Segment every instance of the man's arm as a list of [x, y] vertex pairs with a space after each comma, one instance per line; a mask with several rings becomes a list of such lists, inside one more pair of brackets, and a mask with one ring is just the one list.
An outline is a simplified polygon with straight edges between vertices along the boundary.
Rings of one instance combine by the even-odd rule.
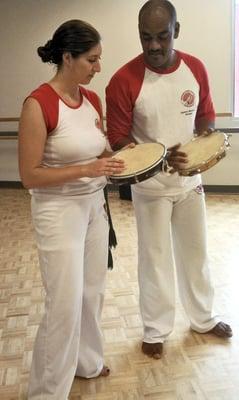
[[132, 138], [130, 134], [131, 130], [132, 122], [133, 105], [131, 103], [128, 88], [125, 83], [120, 76], [114, 76], [111, 80], [109, 84], [106, 89], [106, 111], [107, 133], [108, 139], [113, 150], [118, 150], [132, 142]]
[[211, 133], [215, 128], [215, 112], [213, 102], [211, 97], [208, 77], [207, 72], [203, 65], [200, 77], [201, 78], [200, 87], [200, 95], [198, 108], [196, 117], [195, 122], [195, 126], [196, 134], [200, 135], [206, 132]]
[[111, 79], [106, 89], [106, 108], [107, 130], [107, 135], [111, 146], [115, 151], [135, 141], [131, 134], [133, 123], [133, 112], [136, 100], [140, 91], [144, 77], [145, 69], [144, 63], [141, 55], [140, 55], [125, 65], [117, 71]]

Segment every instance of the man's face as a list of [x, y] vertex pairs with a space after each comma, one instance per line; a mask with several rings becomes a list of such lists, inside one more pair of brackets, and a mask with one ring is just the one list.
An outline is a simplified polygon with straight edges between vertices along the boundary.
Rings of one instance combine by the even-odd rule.
[[148, 65], [154, 68], [167, 68], [172, 65], [174, 61], [173, 52], [173, 48], [174, 38], [178, 37], [179, 29], [179, 24], [174, 22], [170, 17], [169, 13], [165, 9], [158, 7], [157, 9], [146, 12], [141, 18], [139, 24], [139, 32], [145, 60]]

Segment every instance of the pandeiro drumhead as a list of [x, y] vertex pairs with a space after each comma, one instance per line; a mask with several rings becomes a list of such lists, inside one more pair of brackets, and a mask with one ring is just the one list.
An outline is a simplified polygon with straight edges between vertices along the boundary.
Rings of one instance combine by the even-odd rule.
[[129, 183], [131, 184], [139, 182], [149, 178], [157, 173], [161, 170], [161, 165], [166, 152], [165, 146], [160, 143], [141, 143], [143, 144], [138, 144], [133, 148], [129, 148], [121, 150], [114, 155], [113, 157], [121, 159], [125, 162], [126, 169], [121, 173], [116, 175], [112, 175], [108, 178], [111, 183], [121, 184], [125, 183]]

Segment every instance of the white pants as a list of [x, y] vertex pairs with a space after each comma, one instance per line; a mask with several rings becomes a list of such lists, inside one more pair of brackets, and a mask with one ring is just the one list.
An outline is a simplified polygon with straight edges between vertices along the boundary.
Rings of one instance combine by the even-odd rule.
[[201, 333], [211, 329], [217, 324], [219, 320], [212, 311], [214, 292], [209, 275], [206, 236], [206, 220], [204, 194], [200, 194], [193, 190], [183, 195], [171, 197], [158, 197], [138, 194], [133, 191], [132, 195], [136, 215], [138, 234], [138, 270], [140, 294], [140, 307], [144, 328], [144, 341], [150, 343], [163, 342], [173, 329], [175, 314], [175, 273], [174, 264], [175, 262], [180, 297], [192, 328]]
[[42, 278], [46, 293], [45, 308], [45, 313], [37, 334], [34, 348], [29, 387], [29, 400], [67, 400], [75, 374], [84, 377], [93, 377], [99, 374], [103, 366], [103, 357], [102, 340], [100, 328], [100, 319], [103, 303], [108, 254], [108, 221], [104, 206], [104, 200], [103, 191], [85, 196], [72, 196], [68, 198], [62, 196], [32, 197], [32, 213], [36, 234]]

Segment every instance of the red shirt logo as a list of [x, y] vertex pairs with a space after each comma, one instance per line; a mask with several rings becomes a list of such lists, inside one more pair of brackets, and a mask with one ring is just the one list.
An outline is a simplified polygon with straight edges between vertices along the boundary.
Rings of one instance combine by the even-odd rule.
[[101, 122], [97, 117], [95, 120], [95, 126], [99, 129], [101, 129]]
[[188, 90], [187, 90], [182, 94], [181, 99], [182, 104], [186, 107], [192, 107], [194, 105], [195, 99], [195, 95], [192, 91]]
[[106, 135], [103, 130], [102, 121], [100, 119], [96, 118], [95, 120], [95, 124], [96, 128], [98, 128], [102, 134], [103, 137], [107, 136]]

